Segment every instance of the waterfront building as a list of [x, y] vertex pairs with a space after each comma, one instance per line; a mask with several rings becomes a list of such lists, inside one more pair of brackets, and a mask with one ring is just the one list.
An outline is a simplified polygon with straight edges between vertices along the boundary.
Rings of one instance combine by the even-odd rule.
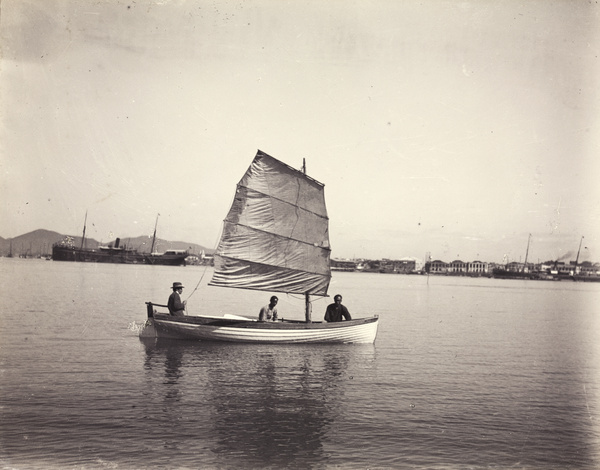
[[467, 272], [467, 263], [464, 262], [460, 260], [454, 260], [449, 264], [448, 268], [448, 272], [454, 274], [463, 274]]
[[581, 275], [590, 276], [596, 276], [600, 275], [600, 263], [593, 263], [586, 261], [587, 262], [583, 262], [578, 266], [578, 270]]
[[489, 264], [485, 262], [477, 261], [472, 261], [474, 262], [469, 262], [467, 265], [467, 271], [469, 274], [480, 275], [487, 274], [489, 271]]
[[444, 274], [448, 272], [448, 264], [440, 260], [436, 260], [434, 261], [428, 262], [426, 265], [426, 271], [433, 274]]

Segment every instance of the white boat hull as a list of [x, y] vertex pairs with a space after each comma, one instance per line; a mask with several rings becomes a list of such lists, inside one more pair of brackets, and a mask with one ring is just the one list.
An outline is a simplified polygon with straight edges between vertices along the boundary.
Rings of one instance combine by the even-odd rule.
[[140, 337], [171, 338], [189, 339], [209, 341], [241, 342], [246, 343], [278, 343], [282, 344], [297, 343], [373, 343], [376, 337], [378, 324], [378, 317], [332, 323], [316, 322], [309, 323], [294, 321], [259, 322], [241, 317], [226, 316], [222, 317], [193, 316], [175, 317], [165, 314], [153, 313], [140, 333]]

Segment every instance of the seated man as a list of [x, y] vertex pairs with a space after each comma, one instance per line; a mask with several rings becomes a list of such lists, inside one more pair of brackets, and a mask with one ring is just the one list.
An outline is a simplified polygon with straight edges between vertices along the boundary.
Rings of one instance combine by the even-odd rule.
[[348, 320], [352, 319], [350, 314], [348, 310], [342, 303], [342, 296], [338, 294], [334, 296], [334, 302], [327, 307], [325, 315], [325, 321], [330, 322], [338, 322], [342, 321], [342, 317]]
[[167, 306], [171, 315], [176, 316], [185, 316], [186, 301], [182, 302], [180, 296], [183, 291], [184, 287], [181, 282], [174, 282], [172, 287], [173, 291], [168, 300]]
[[277, 319], [277, 310], [276, 306], [278, 302], [278, 298], [275, 296], [271, 296], [269, 304], [261, 308], [258, 321], [262, 322], [271, 320], [276, 321]]

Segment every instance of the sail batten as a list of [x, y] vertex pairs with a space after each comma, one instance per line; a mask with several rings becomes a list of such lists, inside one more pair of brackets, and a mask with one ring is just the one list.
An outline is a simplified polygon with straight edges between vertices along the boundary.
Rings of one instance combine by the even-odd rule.
[[241, 190], [243, 191], [247, 191], [255, 193], [264, 197], [268, 197], [274, 200], [274, 201], [278, 201], [285, 204], [288, 204], [294, 207], [303, 211], [308, 212], [316, 216], [324, 219], [328, 219], [327, 215], [320, 214], [316, 212], [312, 212], [312, 211], [298, 206], [282, 199], [278, 199], [278, 198], [271, 195], [267, 194], [261, 192], [238, 184], [236, 192]]
[[330, 251], [327, 213], [324, 198], [324, 185], [259, 150], [250, 166], [238, 184], [234, 200], [224, 222], [222, 236], [215, 254], [215, 271], [210, 285], [227, 287], [295, 293], [309, 293], [315, 295], [326, 295], [330, 278]]
[[283, 267], [278, 267], [226, 257], [219, 257], [215, 262], [215, 272], [209, 285], [224, 287], [230, 287], [242, 289], [263, 290], [278, 292], [318, 295], [326, 296], [331, 275], [319, 274]]
[[[269, 235], [291, 242], [303, 244], [311, 246], [314, 246], [314, 244], [307, 241], [291, 237], [287, 237], [283, 235], [280, 235], [268, 232], [264, 230], [258, 229], [249, 225], [225, 221], [224, 222], [224, 226], [235, 225], [241, 229], [248, 230], [255, 232], [263, 233]], [[323, 246], [318, 248], [323, 248], [329, 251], [328, 247]]]

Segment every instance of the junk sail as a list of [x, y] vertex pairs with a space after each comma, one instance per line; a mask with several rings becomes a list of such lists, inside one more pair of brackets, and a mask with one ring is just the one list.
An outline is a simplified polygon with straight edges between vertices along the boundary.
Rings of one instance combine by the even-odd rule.
[[330, 248], [328, 232], [328, 218], [324, 198], [324, 185], [259, 150], [250, 166], [238, 184], [234, 200], [224, 223], [221, 239], [214, 257], [215, 272], [209, 285], [225, 287], [326, 296], [331, 276], [330, 269]]

